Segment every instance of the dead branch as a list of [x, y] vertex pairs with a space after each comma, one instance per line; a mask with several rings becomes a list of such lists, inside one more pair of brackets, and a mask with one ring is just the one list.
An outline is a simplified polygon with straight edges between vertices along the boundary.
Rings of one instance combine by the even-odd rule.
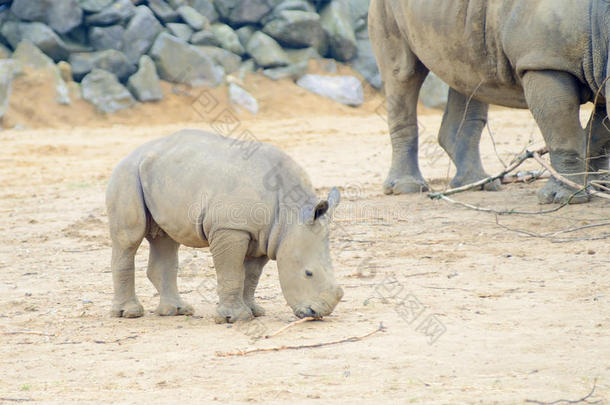
[[525, 183], [529, 183], [533, 182], [537, 180], [549, 178], [551, 175], [545, 175], [546, 170], [533, 170], [531, 171], [519, 172], [512, 174], [507, 174], [501, 178], [501, 184]]
[[491, 213], [498, 215], [538, 215], [551, 213], [556, 212], [568, 205], [571, 200], [576, 194], [583, 190], [579, 190], [571, 196], [570, 196], [568, 200], [556, 207], [550, 209], [537, 211], [522, 211], [513, 209], [507, 210], [496, 210], [491, 208], [481, 207], [476, 206], [471, 204], [455, 200], [442, 194], [438, 198], [453, 204], [459, 205], [469, 209], [475, 210], [475, 211]]
[[305, 345], [287, 346], [282, 346], [267, 348], [259, 348], [230, 352], [216, 352], [216, 356], [220, 357], [243, 356], [254, 353], [263, 352], [275, 352], [285, 350], [298, 350], [308, 348], [316, 348], [352, 342], [360, 341], [379, 332], [385, 332], [387, 328], [380, 323], [379, 327], [373, 331], [361, 336], [355, 336], [334, 341], [319, 343]]
[[54, 337], [57, 335], [53, 334], [49, 334], [44, 332], [33, 331], [29, 330], [24, 330], [22, 331], [2, 331], [1, 333], [4, 335], [33, 335], [49, 337]]
[[570, 242], [592, 240], [600, 240], [610, 238], [610, 232], [599, 236], [576, 238], [556, 238], [557, 235], [575, 232], [580, 230], [606, 226], [610, 226], [610, 222], [605, 222], [569, 228], [562, 230], [543, 234], [509, 227], [500, 223], [497, 214], [496, 217], [496, 224], [500, 227], [509, 231], [526, 235], [531, 237], [552, 239], [550, 240], [555, 243]]
[[93, 340], [94, 343], [99, 344], [109, 344], [116, 343], [120, 344], [123, 341], [130, 339], [135, 339], [140, 336], [136, 335], [130, 335], [132, 336], [127, 336], [123, 338], [119, 338], [114, 340], [107, 341], [101, 340]]
[[432, 199], [439, 199], [443, 196], [446, 196], [469, 190], [484, 186], [485, 185], [503, 177], [514, 170], [527, 160], [534, 157], [534, 153], [538, 153], [540, 155], [544, 155], [547, 151], [546, 146], [535, 151], [531, 151], [527, 150], [522, 153], [507, 167], [495, 176], [491, 176], [474, 183], [451, 189], [449, 189], [443, 192], [434, 192], [428, 193], [428, 197]]
[[291, 327], [296, 325], [302, 323], [309, 321], [319, 320], [319, 318], [311, 317], [306, 317], [292, 322], [287, 325], [286, 325], [274, 332], [268, 335], [265, 335], [264, 338], [267, 339], [278, 335]]
[[597, 378], [594, 381], [593, 387], [589, 393], [580, 399], [574, 400], [561, 399], [549, 402], [527, 399], [524, 401], [527, 403], [533, 403], [541, 405], [551, 405], [563, 403], [570, 404], [579, 404], [577, 403], [594, 404], [601, 403], [602, 400], [591, 401], [589, 400], [594, 394], [596, 388]]
[[[552, 177], [570, 187], [577, 189], [582, 189], [582, 186], [568, 179], [561, 175], [551, 167], [551, 165], [542, 159], [540, 154], [534, 151], [533, 157], [537, 162], [547, 170], [548, 170]], [[606, 199], [610, 199], [610, 194], [605, 193], [594, 190], [588, 190], [589, 194], [600, 197]]]

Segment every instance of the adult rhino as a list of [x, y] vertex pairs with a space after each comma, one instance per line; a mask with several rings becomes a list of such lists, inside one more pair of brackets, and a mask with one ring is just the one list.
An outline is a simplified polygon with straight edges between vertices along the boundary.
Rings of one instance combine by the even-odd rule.
[[[418, 160], [417, 104], [419, 89], [430, 70], [450, 85], [448, 101], [439, 133], [439, 142], [456, 165], [457, 171], [451, 187], [467, 184], [487, 177], [481, 162], [478, 144], [487, 119], [488, 104], [530, 109], [543, 135], [550, 153], [552, 167], [582, 185], [589, 126], [593, 126], [590, 156], [602, 156], [590, 161], [590, 170], [608, 169], [610, 132], [603, 123], [606, 116], [606, 103], [610, 82], [604, 83], [607, 74], [610, 37], [610, 1], [604, 0], [372, 0], [369, 15], [369, 32], [388, 98], [388, 119], [393, 152], [391, 168], [384, 185], [384, 193], [391, 194], [418, 192], [428, 187], [420, 172]], [[564, 202], [575, 192], [552, 178], [538, 193], [541, 203]], [[602, 96], [586, 129], [582, 128], [579, 119], [580, 105], [593, 100], [600, 89]], [[585, 202], [587, 195], [579, 194], [571, 202]], [[495, 190], [498, 185], [491, 182], [486, 188]]]

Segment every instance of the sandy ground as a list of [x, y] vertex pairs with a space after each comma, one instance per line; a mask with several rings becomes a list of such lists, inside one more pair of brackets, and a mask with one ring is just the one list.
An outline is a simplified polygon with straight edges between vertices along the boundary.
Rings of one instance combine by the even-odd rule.
[[[117, 161], [141, 143], [185, 127], [208, 128], [215, 121], [206, 114], [223, 110], [223, 101], [199, 118], [163, 126], [141, 117], [137, 125], [111, 125], [112, 118], [100, 118], [89, 125], [62, 129], [61, 120], [52, 124], [59, 129], [34, 129], [45, 123], [23, 125], [29, 129], [0, 131], [0, 398], [0, 402], [31, 401], [46, 403], [232, 403], [329, 403], [516, 404], [532, 400], [581, 399], [596, 385], [593, 399], [610, 404], [610, 283], [608, 239], [586, 240], [608, 234], [608, 227], [593, 228], [546, 238], [531, 237], [514, 230], [547, 233], [609, 220], [609, 202], [595, 201], [583, 206], [570, 206], [552, 214], [499, 216], [472, 211], [420, 195], [383, 197], [380, 187], [389, 166], [390, 149], [384, 118], [375, 113], [376, 101], [360, 111], [329, 107], [322, 99], [283, 115], [264, 110], [260, 116], [236, 115], [241, 129], [247, 129], [259, 139], [278, 145], [303, 165], [310, 174], [321, 197], [333, 186], [339, 186], [344, 197], [333, 227], [331, 246], [338, 280], [345, 290], [344, 299], [325, 321], [300, 324], [271, 339], [259, 338], [295, 320], [281, 293], [274, 262], [268, 265], [256, 295], [268, 314], [246, 325], [215, 325], [212, 316], [216, 302], [214, 272], [208, 250], [181, 249], [179, 284], [183, 297], [196, 307], [196, 316], [160, 318], [150, 312], [140, 319], [112, 319], [108, 315], [112, 294], [104, 190], [111, 171]], [[494, 110], [490, 120], [500, 158], [505, 160], [541, 138], [528, 111]], [[421, 169], [436, 190], [446, 187], [452, 168], [434, 139], [441, 115], [429, 112], [422, 116]], [[535, 193], [543, 183], [506, 185], [500, 193], [469, 192], [456, 196], [460, 200], [488, 207], [539, 211]], [[216, 352], [329, 342], [374, 331], [382, 321], [387, 329], [362, 340], [317, 348], [256, 353], [241, 357], [218, 357]], [[153, 311], [159, 299], [145, 275], [148, 248], [144, 242], [137, 256], [136, 290], [146, 310]], [[487, 133], [482, 144], [486, 169], [493, 173], [502, 168]], [[24, 118], [13, 108], [12, 123]]]

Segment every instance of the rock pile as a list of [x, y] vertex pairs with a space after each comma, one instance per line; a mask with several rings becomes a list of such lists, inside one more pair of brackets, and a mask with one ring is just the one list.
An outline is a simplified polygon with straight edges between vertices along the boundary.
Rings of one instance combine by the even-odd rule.
[[[275, 80], [288, 77], [297, 80], [307, 73], [307, 61], [312, 58], [332, 58], [350, 65], [375, 87], [382, 85], [368, 38], [367, 19], [369, 0], [70, 0], [2, 0], [0, 4], [0, 59], [13, 58], [17, 63], [1, 63], [3, 73], [0, 85], [0, 117], [12, 78], [22, 65], [51, 71], [56, 83], [58, 103], [70, 104], [69, 86], [79, 86], [82, 97], [96, 105], [103, 113], [130, 107], [136, 100], [145, 103], [163, 98], [159, 80], [192, 85], [216, 86], [223, 82], [225, 76], [231, 73], [262, 70], [263, 74]], [[63, 77], [57, 64], [69, 64], [63, 72], [71, 72], [71, 77]], [[347, 100], [354, 105], [354, 97]]]

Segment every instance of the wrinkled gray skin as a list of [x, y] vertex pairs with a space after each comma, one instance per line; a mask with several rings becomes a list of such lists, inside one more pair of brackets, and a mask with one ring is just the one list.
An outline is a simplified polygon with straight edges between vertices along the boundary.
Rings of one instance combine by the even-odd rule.
[[143, 315], [143, 308], [135, 294], [134, 279], [134, 254], [145, 237], [150, 243], [150, 252], [147, 275], [160, 294], [160, 303], [156, 311], [159, 315], [185, 315], [193, 313], [193, 308], [180, 298], [177, 287], [178, 249], [181, 244], [192, 247], [209, 247], [215, 264], [219, 302], [215, 319], [219, 323], [250, 319], [264, 314], [264, 310], [254, 302], [254, 293], [264, 265], [271, 259], [277, 261], [281, 288], [288, 303], [298, 317], [329, 315], [342, 297], [343, 291], [335, 282], [329, 250], [329, 218], [339, 201], [338, 191], [333, 188], [327, 200], [318, 202], [305, 173], [292, 159], [271, 145], [234, 140], [202, 131], [186, 130], [142, 145], [119, 163], [109, 181], [106, 198], [112, 244], [112, 269], [115, 294], [111, 314], [117, 317], [138, 317]]
[[[572, 180], [582, 184], [584, 175], [573, 174], [585, 171], [584, 160], [589, 127], [583, 129], [579, 120], [580, 105], [594, 99], [606, 76], [610, 35], [610, 1], [599, 0], [371, 0], [369, 17], [369, 32], [388, 96], [388, 115], [393, 154], [390, 172], [384, 184], [385, 194], [396, 194], [425, 191], [428, 187], [420, 172], [418, 161], [417, 100], [420, 88], [430, 69], [450, 86], [448, 102], [439, 133], [439, 142], [456, 165], [457, 173], [451, 183], [452, 187], [468, 184], [486, 177], [479, 154], [479, 141], [487, 120], [488, 104], [530, 109], [543, 135], [550, 152], [552, 166]], [[593, 136], [590, 156], [607, 155], [610, 149], [610, 133], [602, 121], [606, 118], [606, 96], [610, 88], [610, 82], [602, 91], [593, 121]], [[539, 192], [541, 203], [564, 202], [574, 191], [551, 179]], [[608, 156], [591, 160], [591, 170], [608, 169]], [[571, 202], [585, 202], [587, 195], [578, 195]], [[497, 190], [498, 183], [486, 185], [489, 190]]]

